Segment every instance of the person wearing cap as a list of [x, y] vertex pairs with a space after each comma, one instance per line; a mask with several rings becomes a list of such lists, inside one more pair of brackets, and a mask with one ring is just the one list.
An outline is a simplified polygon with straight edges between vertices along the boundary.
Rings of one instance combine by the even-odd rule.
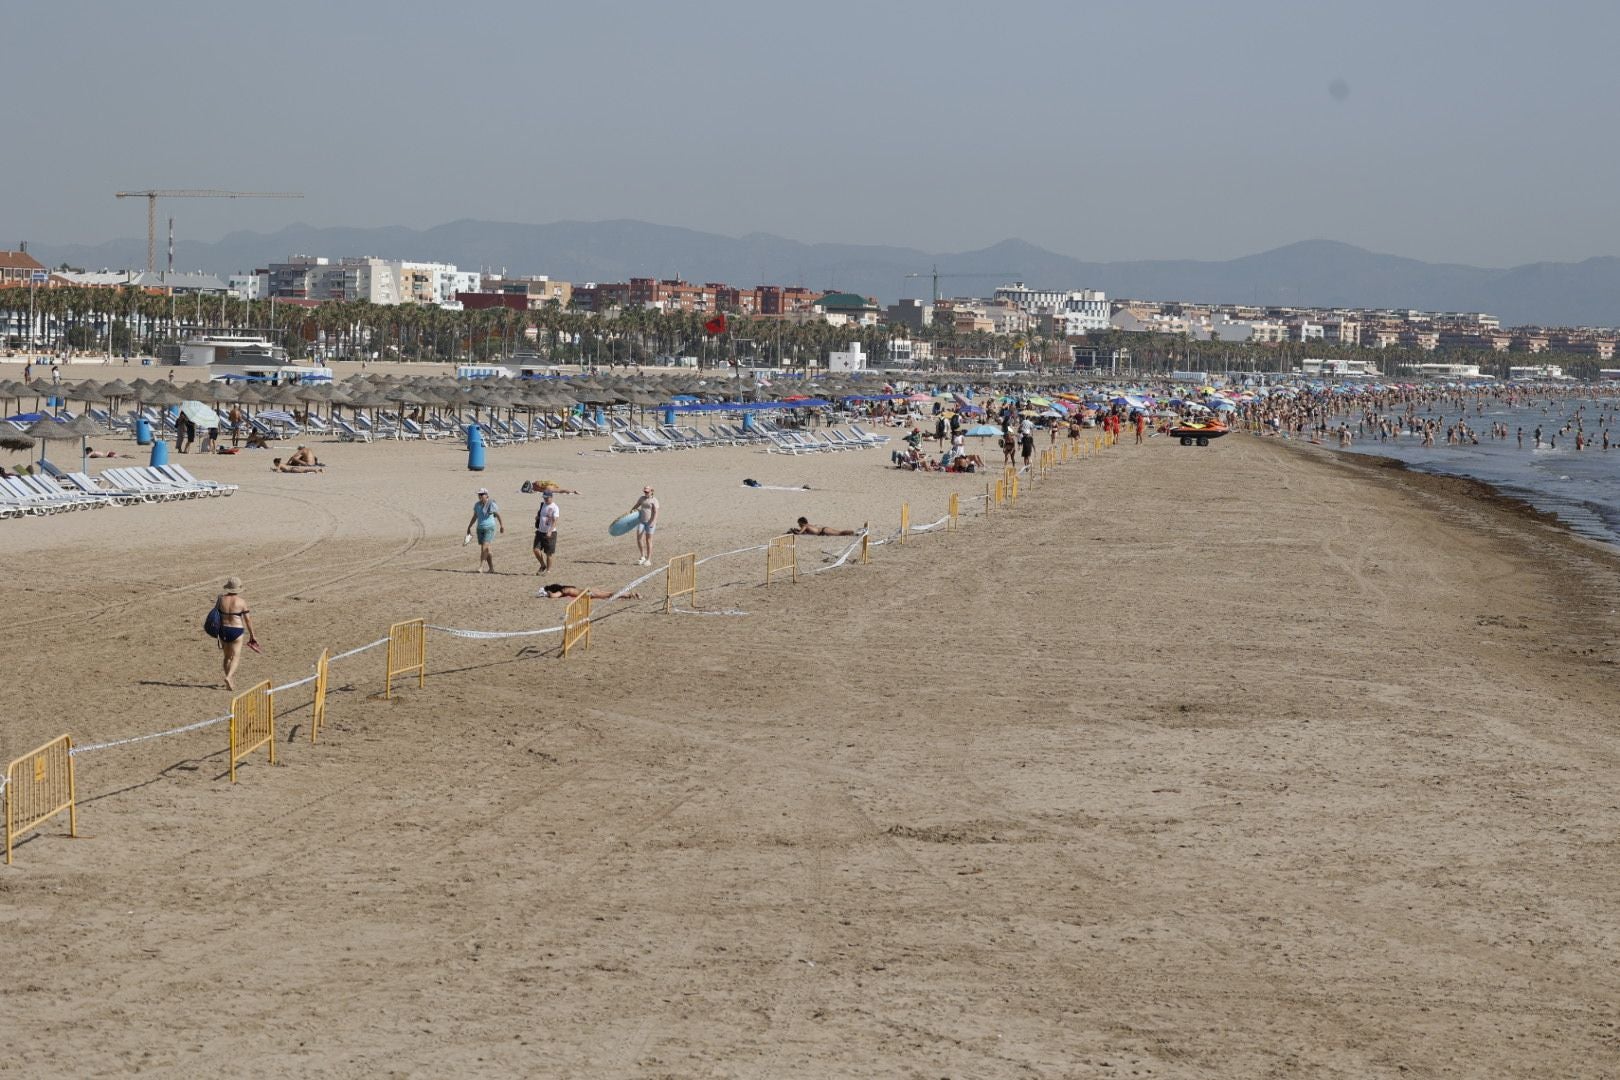
[[553, 489], [542, 489], [542, 502], [537, 512], [535, 521], [534, 554], [539, 564], [538, 573], [542, 574], [549, 570], [556, 552], [557, 536], [557, 525], [561, 514]]
[[491, 545], [497, 533], [504, 533], [504, 523], [500, 515], [497, 504], [493, 501], [487, 488], [479, 488], [471, 519], [467, 527], [468, 536], [474, 535], [475, 528], [480, 550], [480, 571], [494, 573]]
[[248, 645], [257, 646], [247, 604], [241, 595], [242, 585], [238, 577], [232, 576], [225, 581], [222, 592], [215, 602], [220, 615], [220, 627], [218, 639], [223, 656], [223, 668], [225, 687], [229, 690], [235, 690], [234, 676], [239, 663], [244, 635]]
[[652, 486], [645, 486], [640, 496], [631, 509], [639, 514], [639, 519], [635, 531], [639, 557], [637, 565], [652, 565], [653, 536], [660, 508]]

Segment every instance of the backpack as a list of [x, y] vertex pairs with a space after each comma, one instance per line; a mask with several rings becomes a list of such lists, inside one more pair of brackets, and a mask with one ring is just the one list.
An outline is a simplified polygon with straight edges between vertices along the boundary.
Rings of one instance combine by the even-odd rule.
[[222, 625], [222, 614], [217, 600], [216, 603], [207, 615], [203, 624], [204, 633], [210, 637], [218, 639], [221, 635]]

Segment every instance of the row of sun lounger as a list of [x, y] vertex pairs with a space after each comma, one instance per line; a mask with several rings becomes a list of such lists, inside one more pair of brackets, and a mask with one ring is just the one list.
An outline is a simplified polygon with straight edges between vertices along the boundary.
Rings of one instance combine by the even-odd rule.
[[48, 462], [42, 462], [43, 472], [35, 475], [0, 478], [0, 517], [41, 516], [66, 511], [116, 505], [231, 495], [239, 486], [199, 480], [181, 466], [109, 468], [94, 479], [84, 472], [66, 472]]

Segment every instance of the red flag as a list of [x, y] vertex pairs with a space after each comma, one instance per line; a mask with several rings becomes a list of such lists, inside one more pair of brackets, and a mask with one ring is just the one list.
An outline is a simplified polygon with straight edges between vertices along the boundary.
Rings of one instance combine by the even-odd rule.
[[725, 332], [727, 328], [727, 323], [725, 313], [720, 313], [704, 324], [704, 328], [708, 334], [712, 336], [721, 334]]

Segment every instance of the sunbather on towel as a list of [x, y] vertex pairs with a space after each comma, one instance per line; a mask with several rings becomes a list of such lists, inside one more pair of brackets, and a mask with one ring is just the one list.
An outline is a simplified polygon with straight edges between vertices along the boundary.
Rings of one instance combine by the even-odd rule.
[[[605, 600], [613, 597], [614, 593], [605, 590], [583, 589], [578, 586], [554, 583], [550, 583], [542, 587], [540, 595], [544, 595], [548, 598], [576, 598], [581, 595], [589, 595], [591, 599]], [[621, 599], [640, 599], [642, 595], [638, 592], [624, 593]]]
[[[91, 459], [114, 458], [121, 456], [115, 451], [100, 451], [93, 448], [88, 448], [87, 453], [87, 457]], [[126, 457], [129, 455], [121, 455]]]
[[272, 471], [283, 473], [324, 473], [324, 467], [307, 465], [296, 465], [284, 464], [282, 458], [274, 458], [272, 464]]
[[836, 529], [821, 525], [812, 525], [804, 516], [797, 519], [796, 526], [786, 531], [791, 535], [842, 536], [852, 536], [857, 534], [855, 530], [843, 529]]
[[555, 493], [577, 495], [581, 494], [578, 490], [564, 488], [554, 480], [545, 479], [530, 481], [525, 481], [520, 490], [521, 493], [537, 493], [549, 490]]
[[300, 445], [294, 452], [285, 459], [285, 464], [289, 466], [301, 466], [324, 467], [324, 463], [317, 460], [313, 451], [306, 446]]

